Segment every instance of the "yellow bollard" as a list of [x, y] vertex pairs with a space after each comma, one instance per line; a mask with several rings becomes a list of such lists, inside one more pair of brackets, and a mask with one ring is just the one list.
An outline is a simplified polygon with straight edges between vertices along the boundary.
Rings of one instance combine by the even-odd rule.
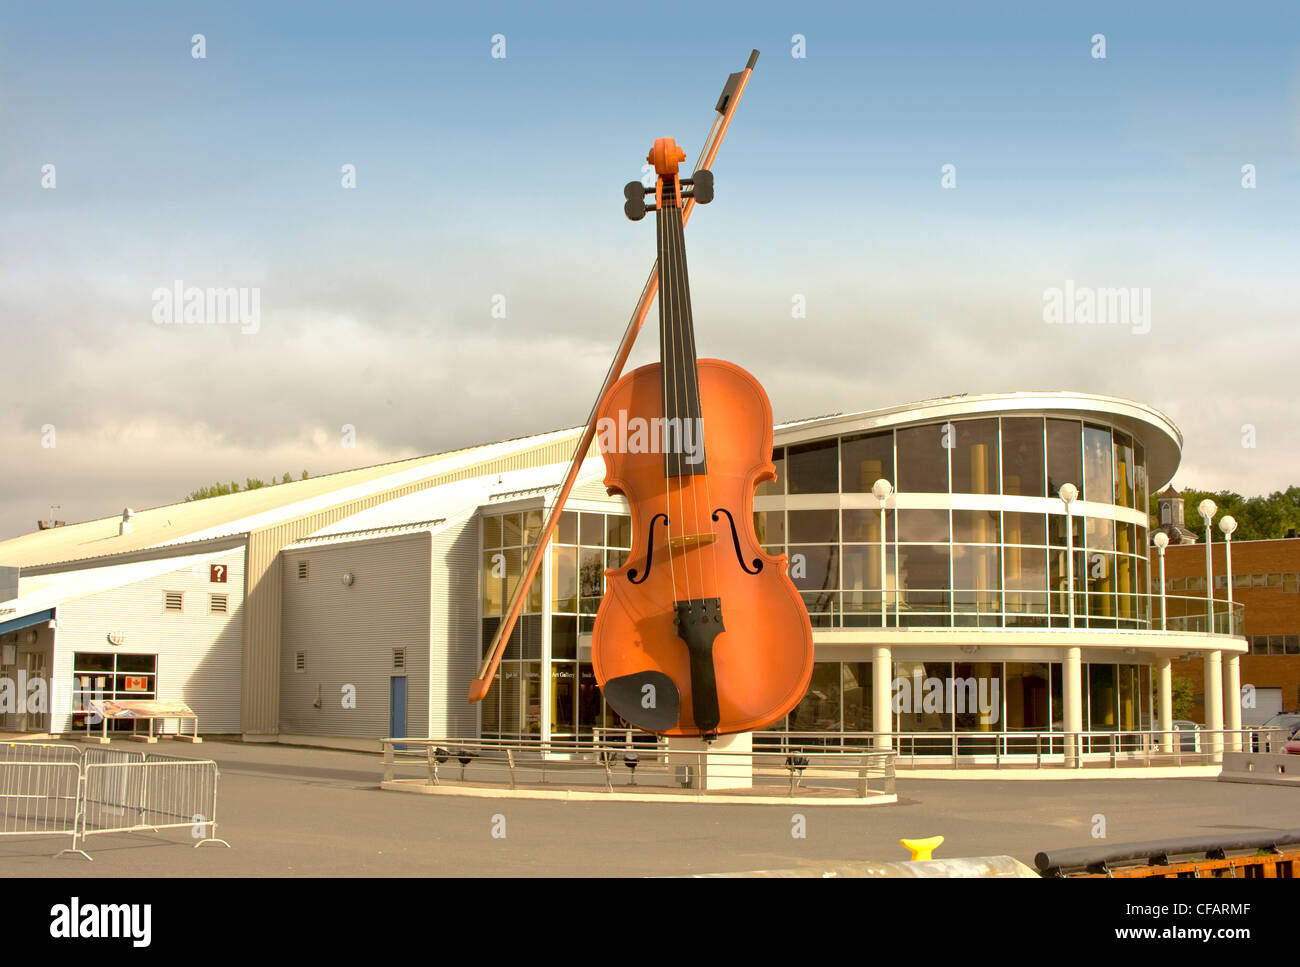
[[944, 842], [944, 836], [938, 835], [930, 837], [915, 839], [901, 839], [900, 844], [911, 851], [911, 861], [923, 861], [932, 859], [932, 852]]

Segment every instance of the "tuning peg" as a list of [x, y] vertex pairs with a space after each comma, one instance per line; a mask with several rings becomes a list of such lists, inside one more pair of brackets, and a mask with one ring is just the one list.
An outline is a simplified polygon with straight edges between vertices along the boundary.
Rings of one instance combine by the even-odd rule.
[[646, 189], [642, 183], [638, 181], [631, 181], [626, 184], [624, 190], [625, 199], [630, 201], [640, 199], [649, 191], [654, 189]]
[[642, 219], [646, 212], [646, 206], [643, 199], [628, 199], [625, 204], [624, 209], [626, 217], [633, 221], [638, 221]]
[[712, 172], [707, 169], [700, 169], [694, 173], [691, 180], [692, 190], [692, 196], [698, 204], [707, 204], [713, 200], [714, 194], [714, 180]]

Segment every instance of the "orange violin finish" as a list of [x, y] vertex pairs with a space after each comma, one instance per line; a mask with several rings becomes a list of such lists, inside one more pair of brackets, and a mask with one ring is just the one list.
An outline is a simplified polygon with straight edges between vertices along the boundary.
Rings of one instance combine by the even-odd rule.
[[706, 737], [763, 728], [790, 712], [806, 692], [814, 663], [812, 633], [806, 609], [785, 568], [786, 559], [764, 553], [753, 530], [753, 494], [758, 483], [772, 479], [772, 412], [766, 393], [754, 377], [729, 361], [697, 359], [680, 209], [687, 197], [706, 204], [713, 196], [713, 174], [702, 169], [686, 180], [676, 175], [685, 153], [670, 139], [658, 139], [648, 157], [659, 177], [653, 190], [632, 181], [625, 188], [625, 213], [634, 221], [645, 216], [644, 196], [654, 193], [659, 257], [660, 363], [639, 368], [613, 384], [598, 408], [598, 440], [606, 463], [606, 488], [628, 499], [634, 540], [625, 566], [606, 571], [606, 587], [593, 630], [592, 663], [609, 707], [634, 726], [659, 734]]
[[[806, 608], [786, 572], [786, 557], [765, 554], [753, 530], [753, 493], [759, 483], [773, 479], [771, 407], [764, 389], [752, 375], [728, 361], [701, 359], [698, 366], [709, 474], [690, 478], [682, 488], [665, 488], [663, 454], [604, 452], [607, 488], [629, 498], [635, 544], [624, 567], [606, 571], [606, 593], [599, 609], [593, 635], [592, 665], [599, 683], [651, 669], [666, 674], [681, 690], [679, 722], [661, 732], [678, 737], [758, 730], [787, 715], [807, 692], [813, 667], [813, 640]], [[722, 602], [724, 630], [715, 640], [713, 650], [719, 722], [705, 732], [694, 723], [689, 651], [675, 630], [673, 601], [715, 597]], [[662, 413], [662, 370], [657, 363], [627, 373], [611, 390], [601, 408], [602, 416], [616, 420], [619, 413]], [[642, 584], [634, 584], [628, 574], [646, 566], [650, 520], [665, 516], [682, 527], [655, 527], [649, 572]], [[739, 558], [727, 516], [713, 511], [728, 508], [735, 520]]]

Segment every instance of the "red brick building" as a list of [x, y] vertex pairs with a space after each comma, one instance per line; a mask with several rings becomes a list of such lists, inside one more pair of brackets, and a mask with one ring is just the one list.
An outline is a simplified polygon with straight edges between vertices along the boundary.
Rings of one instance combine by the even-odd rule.
[[[1250, 641], [1249, 653], [1241, 657], [1241, 683], [1256, 688], [1256, 709], [1242, 708], [1242, 725], [1257, 724], [1278, 711], [1300, 710], [1300, 537], [1269, 540], [1231, 541], [1231, 558], [1233, 579], [1232, 600], [1244, 605], [1244, 627], [1238, 630]], [[1206, 562], [1203, 522], [1196, 543], [1179, 543], [1174, 534], [1165, 552], [1165, 590], [1170, 596], [1206, 595]], [[1215, 597], [1221, 601], [1227, 597], [1226, 542], [1215, 517], [1211, 552]], [[1173, 663], [1173, 675], [1192, 680], [1195, 706], [1191, 718], [1203, 722], [1203, 662], [1195, 657]], [[1160, 495], [1162, 531], [1175, 519], [1182, 524], [1181, 499], [1176, 492], [1168, 491]], [[1159, 552], [1152, 546], [1150, 555], [1154, 594], [1159, 592]], [[1182, 534], [1198, 534], [1190, 519]], [[1165, 518], [1165, 503], [1174, 503], [1170, 517]], [[1197, 516], [1192, 507], [1188, 516]]]

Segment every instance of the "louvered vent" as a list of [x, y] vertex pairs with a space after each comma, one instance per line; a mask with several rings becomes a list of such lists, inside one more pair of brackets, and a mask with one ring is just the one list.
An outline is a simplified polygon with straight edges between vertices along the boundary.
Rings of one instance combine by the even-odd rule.
[[406, 667], [406, 652], [405, 648], [395, 648], [393, 651], [393, 669], [396, 671], [404, 671]]
[[177, 591], [164, 591], [164, 611], [170, 613], [181, 613], [183, 609], [183, 592]]
[[299, 580], [306, 580], [308, 577], [308, 562], [304, 561], [300, 561], [298, 564], [298, 576]]
[[228, 596], [225, 594], [212, 594], [210, 600], [210, 613], [214, 615], [224, 615], [228, 613]]
[[305, 652], [301, 651], [295, 653], [295, 672], [305, 672], [306, 660]]

